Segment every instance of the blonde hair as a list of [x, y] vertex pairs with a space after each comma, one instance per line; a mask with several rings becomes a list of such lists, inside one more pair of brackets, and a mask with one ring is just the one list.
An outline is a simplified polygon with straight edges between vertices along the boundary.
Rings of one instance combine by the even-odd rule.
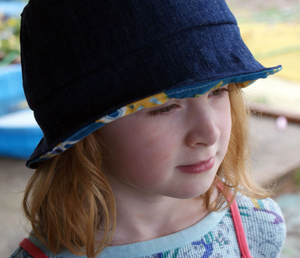
[[[257, 184], [254, 180], [251, 171], [251, 165], [249, 143], [249, 125], [248, 120], [250, 112], [248, 108], [246, 107], [242, 90], [241, 91], [242, 85], [238, 84], [230, 84], [228, 88], [230, 92], [229, 94], [231, 110], [232, 127], [229, 144], [226, 155], [219, 168], [214, 182], [207, 192], [202, 196], [205, 201], [206, 207], [213, 211], [219, 210], [227, 200], [227, 205], [223, 207], [229, 207], [234, 199], [237, 193], [238, 192], [251, 198], [256, 199], [263, 199], [271, 196], [272, 193], [270, 189], [264, 188]], [[211, 194], [215, 187], [221, 180], [223, 183], [223, 191], [219, 193], [217, 200], [212, 202], [211, 199]], [[232, 196], [230, 201], [228, 201], [229, 193]]]
[[[102, 161], [99, 141], [93, 133], [81, 141], [71, 147], [71, 148], [57, 156], [40, 164], [28, 183], [23, 201], [23, 207], [26, 217], [30, 220], [35, 236], [39, 238], [53, 253], [57, 253], [64, 247], [74, 254], [81, 255], [85, 254], [89, 257], [94, 257], [104, 249], [111, 241], [115, 225], [115, 216], [116, 212], [114, 198], [112, 190], [104, 173], [101, 172]], [[95, 241], [99, 229], [105, 229], [101, 241]]]
[[[42, 162], [31, 178], [26, 188], [23, 203], [23, 208], [26, 216], [31, 222], [34, 233], [53, 253], [58, 253], [62, 248], [66, 248], [71, 252], [78, 255], [86, 254], [89, 258], [94, 258], [106, 247], [110, 244], [116, 223], [116, 210], [113, 192], [102, 169], [101, 144], [95, 131], [66, 151], [49, 160]], [[269, 196], [269, 192], [256, 184], [249, 171], [250, 167], [249, 161], [247, 112], [240, 87], [235, 83], [228, 86], [231, 106], [232, 128], [228, 150], [226, 155], [217, 172], [216, 180], [221, 180], [224, 184], [223, 192], [219, 192], [216, 202], [211, 200], [212, 192], [215, 187], [214, 183], [203, 196], [206, 207], [211, 210], [218, 211], [226, 201], [226, 193], [231, 192], [234, 197], [238, 191], [249, 197], [260, 199]], [[99, 230], [103, 232], [101, 240], [97, 242], [96, 237]]]

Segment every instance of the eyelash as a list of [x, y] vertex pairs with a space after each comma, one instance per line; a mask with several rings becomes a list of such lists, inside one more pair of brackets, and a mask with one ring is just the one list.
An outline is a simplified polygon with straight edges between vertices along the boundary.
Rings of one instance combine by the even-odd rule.
[[[154, 116], [161, 115], [169, 115], [173, 109], [175, 109], [179, 107], [179, 105], [175, 104], [171, 104], [171, 105], [164, 107], [160, 109], [154, 110], [150, 112], [150, 115]], [[213, 90], [210, 94], [214, 97], [220, 98], [224, 96], [224, 92], [230, 92], [230, 90], [226, 88], [219, 88], [215, 90]], [[213, 93], [219, 93], [215, 95]]]
[[151, 111], [150, 113], [152, 116], [161, 115], [166, 115], [170, 114], [172, 110], [179, 107], [179, 105], [175, 104], [171, 104], [171, 105], [164, 107], [163, 108]]
[[[212, 94], [213, 97], [222, 97], [224, 96], [224, 92], [230, 92], [230, 90], [226, 88], [219, 88], [217, 89], [212, 91], [210, 94]], [[215, 95], [213, 93], [220, 93]]]

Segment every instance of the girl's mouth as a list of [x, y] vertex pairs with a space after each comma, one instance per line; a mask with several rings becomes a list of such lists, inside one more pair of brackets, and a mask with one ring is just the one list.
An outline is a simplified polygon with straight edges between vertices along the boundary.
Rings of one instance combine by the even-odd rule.
[[198, 162], [194, 164], [188, 165], [179, 166], [177, 167], [181, 172], [191, 174], [196, 174], [208, 171], [214, 167], [215, 161], [215, 157], [213, 157], [207, 160]]

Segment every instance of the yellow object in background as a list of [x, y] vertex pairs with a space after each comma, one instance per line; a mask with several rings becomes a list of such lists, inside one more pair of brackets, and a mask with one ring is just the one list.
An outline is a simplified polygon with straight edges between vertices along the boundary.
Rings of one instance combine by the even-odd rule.
[[241, 30], [241, 34], [243, 39], [257, 60], [267, 67], [276, 66], [280, 64], [283, 66], [283, 70], [278, 75], [288, 79], [300, 81], [300, 23], [278, 23], [272, 24], [260, 22], [260, 23], [251, 22], [247, 23], [238, 23]]

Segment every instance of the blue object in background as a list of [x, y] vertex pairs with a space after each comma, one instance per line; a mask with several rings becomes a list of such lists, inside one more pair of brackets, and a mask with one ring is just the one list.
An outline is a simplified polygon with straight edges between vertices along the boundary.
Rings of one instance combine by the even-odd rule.
[[22, 82], [21, 69], [20, 65], [11, 65], [0, 69], [0, 156], [28, 159], [40, 140], [43, 136], [43, 133], [35, 121], [32, 111], [28, 108], [23, 91]]
[[27, 3], [28, 2], [22, 1], [0, 1], [0, 13], [5, 15], [6, 16], [15, 17], [20, 16], [21, 12], [22, 14], [23, 9]]
[[43, 136], [42, 132], [36, 123], [33, 116], [33, 112], [29, 109], [25, 109], [20, 111], [3, 116], [0, 117], [0, 156], [4, 156], [8, 157], [17, 158], [28, 159], [38, 143]]
[[0, 116], [9, 113], [16, 111], [23, 108], [27, 106], [27, 102], [25, 100], [25, 96], [23, 90], [22, 83], [21, 66], [18, 64], [14, 65], [9, 65], [4, 68], [0, 68]]

